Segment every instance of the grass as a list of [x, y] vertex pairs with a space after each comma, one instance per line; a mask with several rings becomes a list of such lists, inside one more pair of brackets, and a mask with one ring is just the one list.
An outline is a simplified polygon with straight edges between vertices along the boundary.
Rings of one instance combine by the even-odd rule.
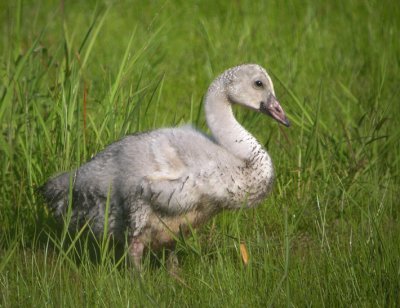
[[[400, 188], [400, 106], [399, 102], [400, 50], [400, 7], [393, 1], [309, 1], [251, 1], [225, 2], [205, 1], [101, 2], [7, 1], [0, 3], [0, 131], [0, 305], [6, 307], [21, 306], [226, 306], [400, 306], [400, 300]], [[221, 214], [188, 239], [179, 242], [177, 251], [181, 266], [180, 280], [166, 273], [162, 256], [156, 264], [147, 255], [142, 276], [114, 260], [107, 243], [101, 243], [99, 262], [92, 262], [88, 241], [60, 232], [35, 191], [50, 175], [76, 167], [113, 141], [128, 133], [190, 122], [206, 131], [201, 102], [208, 85], [215, 76], [227, 68], [245, 62], [258, 62], [269, 70], [274, 80], [276, 93], [293, 124], [290, 129], [281, 128], [264, 117], [242, 109], [236, 110], [237, 117], [268, 149], [276, 165], [277, 181], [272, 195], [258, 209]], [[247, 266], [242, 265], [240, 243], [246, 244], [250, 259]]]

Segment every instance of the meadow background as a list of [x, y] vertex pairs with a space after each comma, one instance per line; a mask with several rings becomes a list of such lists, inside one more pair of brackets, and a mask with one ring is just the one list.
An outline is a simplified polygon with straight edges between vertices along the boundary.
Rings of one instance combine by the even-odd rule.
[[[400, 305], [400, 188], [400, 6], [397, 1], [317, 0], [291, 1], [20, 1], [0, 2], [0, 307], [25, 306], [107, 307], [178, 306], [379, 306], [392, 307]], [[202, 98], [213, 78], [227, 68], [246, 62], [260, 63], [271, 73], [277, 96], [293, 125], [288, 129], [263, 116], [241, 109], [235, 111], [240, 120], [267, 148], [276, 166], [277, 181], [272, 195], [257, 209], [221, 214], [188, 239], [179, 242], [177, 252], [181, 267], [179, 279], [167, 273], [164, 260], [153, 262], [151, 254], [146, 257], [142, 277], [112, 257], [106, 243], [100, 243], [100, 258], [93, 262], [84, 246], [88, 242], [71, 238], [58, 228], [35, 191], [50, 175], [76, 167], [113, 141], [129, 133], [190, 122], [207, 131], [202, 110]], [[242, 262], [240, 243], [245, 244], [250, 258], [247, 267]]]

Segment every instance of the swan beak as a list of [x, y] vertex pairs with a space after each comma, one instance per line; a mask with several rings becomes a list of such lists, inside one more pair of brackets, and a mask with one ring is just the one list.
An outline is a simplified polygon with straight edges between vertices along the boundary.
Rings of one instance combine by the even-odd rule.
[[260, 110], [261, 112], [269, 115], [280, 123], [288, 127], [290, 126], [290, 123], [286, 116], [284, 111], [277, 99], [276, 99], [274, 95], [271, 94], [268, 98], [267, 103], [261, 102], [260, 106]]

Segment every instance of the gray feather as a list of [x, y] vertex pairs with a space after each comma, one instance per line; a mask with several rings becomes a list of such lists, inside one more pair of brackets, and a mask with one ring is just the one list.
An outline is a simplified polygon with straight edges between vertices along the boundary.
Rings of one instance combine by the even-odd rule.
[[[202, 224], [224, 208], [235, 208], [255, 206], [263, 200], [271, 188], [274, 177], [272, 163], [268, 154], [248, 132], [236, 122], [230, 106], [235, 103], [255, 109], [258, 103], [273, 92], [273, 86], [265, 70], [256, 65], [244, 65], [229, 70], [216, 79], [210, 87], [206, 97], [205, 104], [207, 121], [213, 136], [208, 136], [189, 126], [177, 128], [166, 128], [128, 136], [110, 145], [105, 149], [75, 171], [64, 173], [49, 180], [40, 190], [56, 216], [62, 218], [68, 206], [68, 198], [71, 182], [72, 210], [71, 228], [81, 228], [87, 221], [95, 234], [99, 236], [103, 234], [107, 200], [109, 200], [108, 227], [109, 232], [122, 239], [127, 230], [129, 235], [155, 247], [166, 245], [173, 239], [168, 236], [168, 232], [177, 233], [181, 227], [190, 224], [195, 227]], [[262, 79], [267, 84], [263, 92], [252, 87], [254, 78]]]

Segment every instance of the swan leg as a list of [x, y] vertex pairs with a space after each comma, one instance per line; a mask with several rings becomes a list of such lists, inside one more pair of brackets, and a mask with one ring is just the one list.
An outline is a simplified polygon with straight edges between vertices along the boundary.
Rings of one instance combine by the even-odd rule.
[[140, 271], [142, 267], [141, 261], [142, 259], [144, 248], [144, 244], [136, 237], [134, 237], [131, 242], [129, 248], [129, 257], [136, 269]]
[[169, 273], [173, 276], [178, 276], [180, 272], [179, 261], [175, 252], [173, 251], [174, 250], [170, 251], [166, 262], [166, 266]]
[[176, 253], [174, 251], [170, 251], [166, 264], [167, 270], [169, 274], [174, 279], [179, 283], [186, 287], [187, 288], [191, 289], [191, 288], [185, 281], [181, 276], [181, 271]]

